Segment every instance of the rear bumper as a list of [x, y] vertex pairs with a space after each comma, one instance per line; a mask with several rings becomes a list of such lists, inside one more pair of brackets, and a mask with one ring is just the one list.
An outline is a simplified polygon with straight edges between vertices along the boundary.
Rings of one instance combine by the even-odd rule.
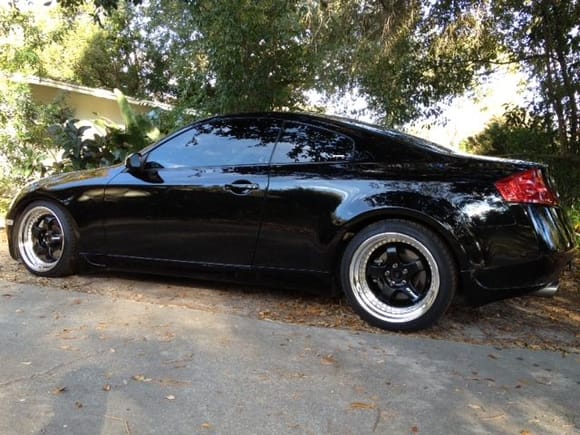
[[575, 250], [575, 241], [573, 232], [564, 211], [557, 207], [519, 206], [512, 206], [512, 212], [517, 225], [498, 228], [494, 228], [494, 235], [501, 234], [497, 238], [485, 240], [483, 244], [486, 248], [486, 264], [461, 273], [466, 301], [474, 305], [481, 305], [494, 301], [536, 292], [540, 295], [554, 294], [557, 288], [553, 286], [557, 283], [564, 268], [571, 263]]
[[[575, 251], [571, 250], [561, 253], [545, 256], [535, 261], [521, 264], [477, 271], [468, 271], [462, 272], [462, 279], [465, 299], [469, 304], [477, 306], [504, 299], [529, 294], [539, 296], [553, 296], [559, 288], [557, 284], [564, 268], [571, 263]], [[504, 286], [497, 286], [503, 282]], [[490, 283], [494, 286], [485, 285]]]

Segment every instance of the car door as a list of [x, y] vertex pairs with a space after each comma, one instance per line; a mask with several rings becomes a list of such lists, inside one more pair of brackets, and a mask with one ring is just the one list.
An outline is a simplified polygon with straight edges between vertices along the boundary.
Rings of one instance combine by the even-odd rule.
[[179, 132], [145, 154], [144, 169], [139, 173], [122, 172], [107, 188], [105, 194], [106, 219], [105, 223], [105, 239], [109, 256], [137, 259], [153, 259], [205, 265], [236, 265], [250, 267], [253, 256], [268, 184], [268, 163], [280, 130], [274, 120], [245, 118], [215, 118]]
[[330, 270], [332, 250], [330, 244], [340, 223], [338, 210], [346, 199], [352, 196], [352, 182], [349, 178], [350, 164], [354, 151], [354, 141], [346, 135], [321, 127], [297, 122], [286, 121], [272, 158], [270, 170], [270, 182], [259, 241], [254, 262], [256, 269], [288, 269], [326, 272]]

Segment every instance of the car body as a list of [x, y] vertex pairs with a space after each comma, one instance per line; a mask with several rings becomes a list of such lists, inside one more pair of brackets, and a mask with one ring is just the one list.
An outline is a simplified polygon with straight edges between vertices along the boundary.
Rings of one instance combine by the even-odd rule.
[[258, 113], [219, 116], [191, 124], [127, 159], [127, 164], [54, 176], [30, 184], [15, 199], [6, 218], [11, 257], [22, 260], [31, 273], [55, 277], [75, 272], [81, 262], [98, 267], [180, 275], [198, 274], [219, 279], [237, 273], [296, 282], [306, 279], [323, 282], [327, 291], [344, 291], [356, 311], [370, 323], [386, 329], [413, 330], [431, 325], [443, 315], [457, 289], [474, 305], [533, 292], [555, 290], [561, 269], [570, 261], [574, 247], [573, 234], [545, 166], [528, 162], [468, 156], [402, 133], [350, 120], [305, 114], [277, 113]]

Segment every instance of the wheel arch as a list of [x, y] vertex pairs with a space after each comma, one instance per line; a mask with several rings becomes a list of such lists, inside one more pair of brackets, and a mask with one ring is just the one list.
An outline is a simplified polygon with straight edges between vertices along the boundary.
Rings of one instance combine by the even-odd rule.
[[[456, 237], [451, 226], [442, 223], [431, 215], [412, 209], [401, 207], [391, 207], [366, 212], [349, 221], [343, 228], [337, 247], [335, 258], [333, 258], [333, 270], [337, 271], [339, 270], [342, 257], [349, 242], [354, 235], [366, 227], [375, 223], [385, 220], [406, 220], [426, 227], [439, 237], [450, 251], [458, 273], [462, 270], [469, 268], [471, 258], [473, 253], [470, 254]], [[474, 240], [470, 250], [479, 252], [479, 248]], [[339, 285], [334, 292], [341, 292]]]
[[51, 202], [57, 205], [66, 212], [69, 216], [76, 236], [79, 237], [79, 229], [75, 218], [67, 209], [61, 200], [55, 196], [49, 194], [49, 192], [42, 192], [34, 191], [16, 199], [10, 208], [7, 218], [12, 220], [12, 224], [8, 233], [8, 240], [9, 254], [13, 259], [18, 260], [19, 256], [18, 251], [13, 241], [15, 232], [17, 227], [17, 221], [22, 214], [30, 204], [39, 201], [44, 201]]

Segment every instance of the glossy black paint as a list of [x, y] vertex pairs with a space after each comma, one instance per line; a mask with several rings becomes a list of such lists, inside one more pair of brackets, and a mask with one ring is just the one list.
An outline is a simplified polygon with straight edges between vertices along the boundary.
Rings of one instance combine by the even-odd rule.
[[[447, 243], [454, 255], [465, 297], [475, 305], [533, 291], [555, 282], [563, 266], [569, 261], [574, 244], [569, 223], [560, 207], [508, 204], [502, 199], [493, 182], [538, 164], [460, 155], [396, 132], [386, 132], [355, 122], [297, 114], [246, 114], [214, 118], [184, 129], [143, 152], [142, 161], [134, 158], [130, 165], [62, 175], [33, 183], [17, 197], [7, 217], [13, 220], [34, 199], [51, 199], [64, 205], [76, 221], [80, 243], [80, 255], [92, 263], [115, 268], [136, 268], [143, 271], [184, 275], [203, 272], [244, 271], [267, 276], [314, 277], [328, 281], [335, 275], [345, 244], [357, 231], [378, 220], [393, 218], [413, 220], [432, 229]], [[243, 149], [261, 160], [252, 165], [244, 161], [223, 165], [199, 165], [176, 160], [171, 168], [154, 161], [155, 152], [190, 130], [203, 134], [217, 134], [221, 140], [253, 140], [262, 134], [263, 139]], [[296, 146], [281, 157], [277, 152], [287, 134]], [[245, 122], [253, 122], [252, 133], [242, 133]], [[16, 257], [10, 226], [8, 230], [12, 257]], [[332, 152], [333, 143], [340, 147], [338, 155]], [[327, 141], [318, 151], [316, 141]]]

